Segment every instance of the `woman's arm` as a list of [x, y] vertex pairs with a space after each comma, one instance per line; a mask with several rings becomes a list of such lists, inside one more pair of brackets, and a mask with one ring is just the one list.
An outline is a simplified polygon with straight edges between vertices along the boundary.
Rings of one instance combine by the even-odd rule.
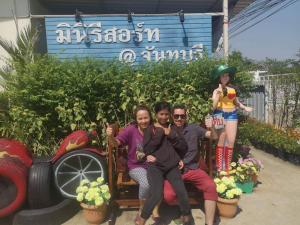
[[246, 111], [247, 112], [252, 112], [253, 110], [253, 108], [252, 107], [248, 107], [244, 105], [240, 102], [239, 102], [238, 98], [235, 98], [234, 101], [235, 106], [236, 106], [241, 109]]
[[220, 96], [222, 93], [222, 86], [220, 83], [218, 88], [214, 90], [212, 98], [213, 102], [213, 109], [214, 111], [217, 107], [220, 97]]
[[[144, 132], [143, 149], [147, 156], [155, 152], [160, 146], [164, 137], [164, 131], [162, 128], [154, 128], [153, 126], [149, 126], [151, 127], [146, 128]], [[153, 130], [155, 129], [155, 131]]]

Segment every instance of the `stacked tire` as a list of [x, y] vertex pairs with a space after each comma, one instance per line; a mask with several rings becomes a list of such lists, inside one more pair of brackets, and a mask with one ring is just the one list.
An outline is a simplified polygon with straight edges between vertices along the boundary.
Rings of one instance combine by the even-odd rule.
[[27, 181], [28, 169], [19, 159], [12, 157], [6, 157], [4, 158], [0, 158], [0, 200], [1, 198], [0, 205], [0, 218], [4, 217], [14, 212], [24, 203], [26, 199], [27, 187]]

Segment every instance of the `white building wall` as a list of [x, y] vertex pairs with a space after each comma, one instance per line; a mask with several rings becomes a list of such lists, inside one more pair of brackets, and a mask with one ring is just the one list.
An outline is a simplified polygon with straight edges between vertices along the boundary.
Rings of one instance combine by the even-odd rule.
[[[13, 18], [12, 19], [6, 18], [0, 18], [0, 37], [8, 41], [15, 43], [17, 36], [17, 27], [18, 25], [18, 29], [20, 33], [22, 30], [23, 29], [30, 24], [30, 19], [28, 18], [18, 18], [17, 20], [17, 26], [16, 25], [16, 24]], [[1, 46], [0, 49], [0, 65], [1, 69], [5, 64], [5, 61], [8, 56], [8, 55]]]

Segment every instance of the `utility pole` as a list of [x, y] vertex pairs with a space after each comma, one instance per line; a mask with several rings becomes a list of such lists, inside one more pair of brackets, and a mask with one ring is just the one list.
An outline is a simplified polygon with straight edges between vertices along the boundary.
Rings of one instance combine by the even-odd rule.
[[224, 16], [223, 19], [223, 39], [224, 55], [225, 61], [227, 61], [229, 54], [229, 52], [228, 35], [229, 37], [228, 32], [228, 0], [223, 0], [223, 12]]

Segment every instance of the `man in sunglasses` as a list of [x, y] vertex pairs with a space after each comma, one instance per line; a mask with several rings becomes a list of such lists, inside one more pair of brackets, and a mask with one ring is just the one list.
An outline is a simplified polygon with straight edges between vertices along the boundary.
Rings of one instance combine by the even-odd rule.
[[[196, 187], [199, 191], [203, 192], [204, 199], [205, 215], [205, 225], [213, 225], [214, 218], [217, 198], [216, 186], [212, 178], [209, 177], [207, 173], [203, 170], [199, 168], [199, 149], [198, 151], [199, 142], [206, 137], [207, 138], [216, 138], [217, 136], [213, 129], [210, 131], [203, 128], [198, 125], [194, 124], [187, 124], [187, 110], [184, 105], [177, 105], [173, 107], [172, 116], [174, 123], [173, 127], [179, 132], [183, 135], [188, 145], [188, 150], [183, 159], [184, 165], [184, 170], [182, 175], [182, 179], [186, 182], [190, 183]], [[176, 195], [172, 187], [168, 181], [165, 181], [164, 186], [164, 197], [165, 201], [169, 204], [176, 204]], [[212, 119], [206, 119], [205, 124], [207, 128], [212, 128]]]

